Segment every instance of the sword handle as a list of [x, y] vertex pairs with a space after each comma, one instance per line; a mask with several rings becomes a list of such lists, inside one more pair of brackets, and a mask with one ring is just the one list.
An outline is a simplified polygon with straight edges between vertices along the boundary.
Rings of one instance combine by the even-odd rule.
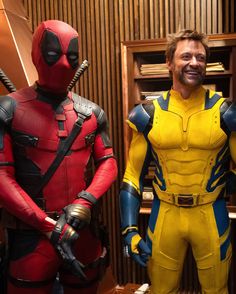
[[79, 79], [80, 77], [88, 67], [89, 65], [88, 61], [85, 59], [79, 67], [76, 72], [74, 77], [70, 83], [67, 89], [69, 91], [74, 87], [76, 83]]
[[11, 92], [15, 92], [16, 90], [15, 86], [14, 85], [7, 76], [1, 68], [0, 71], [0, 80], [8, 91], [11, 93]]

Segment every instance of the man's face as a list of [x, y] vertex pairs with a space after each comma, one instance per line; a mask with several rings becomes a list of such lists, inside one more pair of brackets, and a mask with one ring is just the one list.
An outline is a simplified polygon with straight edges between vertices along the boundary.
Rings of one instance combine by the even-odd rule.
[[177, 47], [173, 57], [173, 61], [167, 61], [168, 68], [172, 72], [173, 82], [173, 86], [176, 88], [185, 86], [185, 88], [194, 89], [201, 85], [204, 79], [206, 70], [206, 52], [204, 47], [200, 41], [188, 40], [182, 40], [177, 43]]

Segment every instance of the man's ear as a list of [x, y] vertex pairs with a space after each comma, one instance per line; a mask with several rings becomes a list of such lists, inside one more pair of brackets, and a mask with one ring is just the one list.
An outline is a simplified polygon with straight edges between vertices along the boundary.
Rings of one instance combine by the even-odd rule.
[[166, 59], [166, 63], [167, 67], [169, 70], [170, 72], [171, 70], [171, 64], [170, 60]]

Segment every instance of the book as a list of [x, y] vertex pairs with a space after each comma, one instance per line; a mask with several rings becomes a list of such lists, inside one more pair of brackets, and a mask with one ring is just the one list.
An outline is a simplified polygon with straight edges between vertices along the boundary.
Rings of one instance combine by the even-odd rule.
[[159, 98], [161, 95], [162, 97], [162, 95], [164, 91], [143, 91], [139, 94], [141, 94], [141, 98], [147, 100], [153, 100]]
[[144, 75], [167, 74], [169, 73], [168, 67], [167, 67], [166, 63], [161, 63], [159, 64], [142, 64], [140, 67], [140, 74], [143, 75]]
[[206, 70], [206, 72], [211, 72], [218, 71], [216, 72], [220, 71], [221, 72], [225, 70], [224, 66], [222, 62], [216, 62], [212, 63], [207, 63]]

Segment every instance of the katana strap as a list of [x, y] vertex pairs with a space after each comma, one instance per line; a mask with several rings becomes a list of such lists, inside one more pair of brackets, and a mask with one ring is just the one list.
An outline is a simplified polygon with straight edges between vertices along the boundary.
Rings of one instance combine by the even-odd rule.
[[42, 190], [47, 184], [57, 169], [67, 153], [72, 145], [74, 141], [80, 132], [83, 124], [85, 120], [86, 119], [91, 116], [92, 112], [92, 109], [87, 107], [82, 107], [75, 109], [78, 115], [78, 117], [73, 127], [71, 132], [65, 140], [60, 147], [60, 149], [57, 154], [57, 155], [50, 166], [45, 174], [43, 175], [41, 183], [37, 188], [37, 190], [33, 193], [34, 197], [38, 196]]

